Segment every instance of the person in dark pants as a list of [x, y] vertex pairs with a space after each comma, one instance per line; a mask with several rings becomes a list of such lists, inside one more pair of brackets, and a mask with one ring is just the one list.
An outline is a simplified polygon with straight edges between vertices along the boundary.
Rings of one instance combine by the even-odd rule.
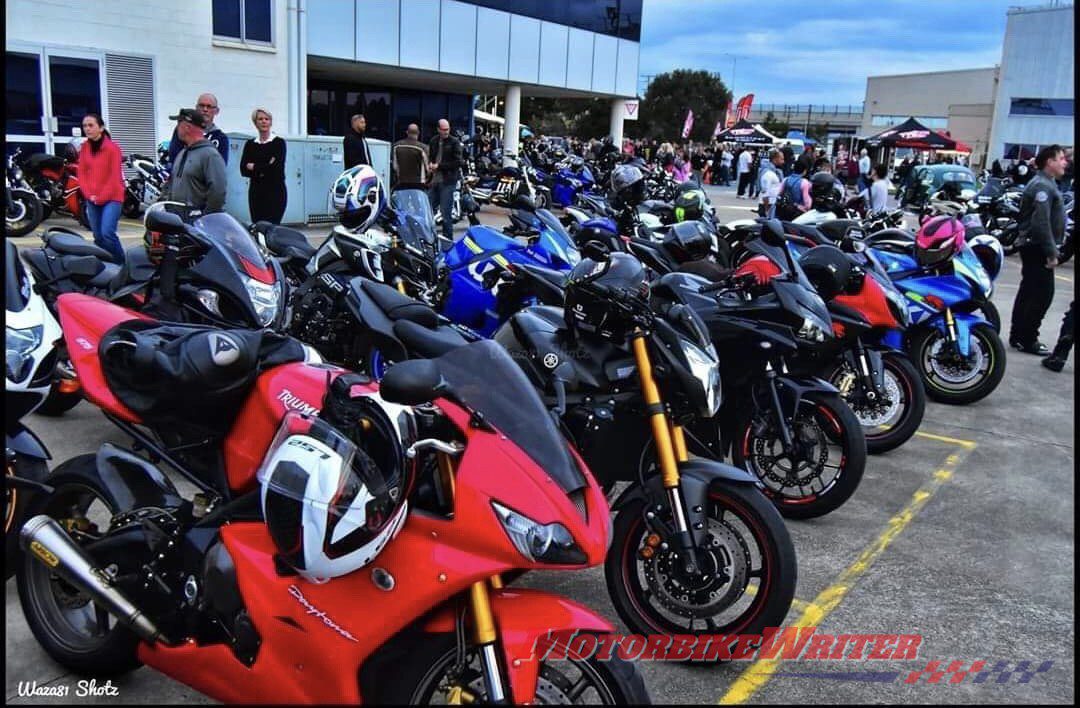
[[351, 116], [350, 123], [350, 129], [343, 139], [344, 162], [345, 168], [349, 169], [357, 165], [373, 165], [369, 147], [366, 141], [366, 118], [361, 113]]
[[1070, 305], [1064, 317], [1058, 340], [1051, 354], [1042, 360], [1042, 366], [1059, 373], [1063, 368], [1074, 343], [1074, 300]]
[[240, 168], [242, 176], [250, 178], [248, 201], [251, 222], [266, 221], [280, 225], [287, 203], [287, 194], [285, 175], [286, 142], [271, 132], [272, 116], [266, 109], [258, 108], [252, 112], [252, 120], [258, 132], [258, 137], [246, 141], [241, 156]]
[[1064, 152], [1060, 145], [1053, 145], [1042, 148], [1036, 158], [1037, 172], [1029, 181], [1024, 191], [1018, 217], [1018, 247], [1022, 263], [1021, 282], [1014, 302], [1009, 340], [1012, 346], [1023, 352], [1045, 356], [1051, 351], [1038, 340], [1039, 328], [1052, 301], [1054, 292], [1054, 269], [1057, 264], [1058, 246], [1064, 239], [1065, 215], [1062, 199], [1055, 182], [1064, 174], [1065, 164]]
[[431, 141], [428, 147], [431, 162], [428, 166], [432, 179], [428, 194], [433, 210], [437, 207], [441, 210], [443, 236], [449, 241], [453, 241], [453, 222], [452, 215], [453, 195], [458, 186], [463, 155], [463, 147], [460, 141], [450, 134], [450, 125], [447, 119], [439, 119], [438, 124], [438, 133]]

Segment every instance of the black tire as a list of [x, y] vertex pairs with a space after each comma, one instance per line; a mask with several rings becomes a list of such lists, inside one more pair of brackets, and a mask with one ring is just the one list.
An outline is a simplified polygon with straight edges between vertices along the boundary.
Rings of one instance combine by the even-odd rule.
[[29, 190], [21, 189], [12, 189], [11, 194], [11, 203], [6, 205], [7, 209], [5, 223], [5, 237], [18, 237], [26, 235], [35, 229], [44, 218], [42, 203], [35, 193]]
[[140, 203], [134, 198], [130, 194], [126, 194], [122, 207], [122, 213], [125, 218], [138, 218], [142, 211]]
[[[899, 417], [887, 429], [879, 430], [880, 425], [863, 425], [867, 454], [879, 454], [897, 448], [911, 438], [919, 428], [925, 412], [926, 394], [922, 379], [915, 367], [903, 353], [884, 353], [882, 358], [886, 377], [886, 388], [890, 376], [897, 389], [897, 393], [904, 397]], [[842, 367], [838, 367], [826, 379], [835, 384]], [[852, 410], [862, 423], [865, 419], [860, 417], [860, 411], [852, 406]]]
[[[777, 490], [787, 488], [779, 479], [758, 468], [757, 455], [749, 455], [752, 448], [760, 446], [762, 454], [766, 445], [778, 450], [780, 445], [779, 436], [770, 420], [766, 428], [769, 437], [756, 436], [754, 432], [753, 411], [748, 408], [741, 416], [732, 445], [732, 460], [735, 465], [746, 469], [756, 476], [763, 485], [763, 491], [785, 517], [800, 519], [814, 518], [827, 514], [841, 506], [856, 490], [864, 473], [867, 453], [865, 436], [858, 419], [838, 394], [811, 392], [802, 398], [795, 420], [803, 420], [803, 433], [817, 433], [818, 443], [840, 447], [840, 459], [834, 475], [816, 491], [811, 485], [811, 494], [779, 495]], [[817, 478], [823, 471], [817, 471], [813, 476]], [[776, 455], [773, 459], [786, 459]]]
[[[455, 659], [456, 650], [451, 636], [443, 635], [430, 641], [421, 642], [408, 655], [408, 660], [400, 662], [394, 676], [389, 680], [380, 682], [375, 703], [386, 705], [414, 705], [429, 704]], [[595, 692], [601, 699], [600, 704], [619, 705], [649, 705], [651, 701], [640, 672], [635, 665], [614, 655], [607, 661], [573, 658], [568, 654], [566, 660], [541, 662], [537, 696], [541, 702], [551, 701], [556, 695], [541, 695], [548, 686], [552, 694], [560, 689], [556, 676], [569, 664], [583, 676], [587, 676], [603, 688], [604, 693]], [[487, 702], [479, 672], [471, 664], [466, 667], [462, 681], [475, 696], [474, 703]]]
[[979, 307], [977, 311], [981, 312], [983, 317], [996, 332], [1000, 333], [1001, 329], [1001, 316], [995, 304], [991, 301], [987, 300]]
[[[48, 655], [62, 666], [78, 674], [104, 678], [124, 674], [142, 665], [135, 653], [140, 640], [134, 633], [100, 610], [68, 584], [52, 576], [48, 567], [25, 553], [17, 569], [17, 587], [23, 614], [34, 636]], [[80, 466], [95, 466], [95, 454], [89, 454], [73, 458], [57, 467], [47, 481], [56, 490], [52, 495], [34, 500], [29, 510], [30, 515], [46, 514], [58, 520], [68, 518], [77, 507], [100, 528], [99, 518], [106, 523], [115, 511], [105, 503], [106, 495], [91, 482], [70, 472]], [[77, 629], [64, 615], [76, 610], [85, 615], [95, 614], [95, 627], [105, 623], [105, 631], [90, 637], [85, 628], [86, 618]]]
[[927, 394], [933, 400], [947, 404], [962, 405], [981, 400], [994, 391], [1004, 376], [1006, 365], [1006, 350], [998, 334], [988, 324], [976, 324], [970, 331], [986, 362], [985, 366], [979, 365], [980, 374], [974, 372], [969, 380], [951, 382], [933, 367], [934, 346], [939, 342], [945, 343], [945, 336], [934, 327], [921, 328], [912, 335], [909, 347], [909, 355], [924, 382]]
[[[5, 580], [14, 575], [22, 554], [18, 542], [18, 533], [26, 518], [26, 511], [31, 500], [33, 491], [6, 483], [5, 488], [4, 524], [5, 540]], [[42, 482], [48, 475], [48, 467], [44, 460], [25, 456], [17, 453], [14, 458], [6, 464], [6, 474]]]
[[81, 388], [73, 392], [63, 392], [59, 390], [59, 383], [54, 381], [45, 399], [35, 412], [48, 417], [57, 417], [61, 416], [76, 406], [83, 399]]
[[1069, 261], [1074, 256], [1074, 247], [1071, 233], [1066, 235], [1065, 239], [1062, 245], [1059, 249], [1059, 256], [1058, 263], [1063, 264]]
[[[707, 586], [695, 591], [717, 603], [715, 612], [709, 613], [708, 603], [702, 604], [670, 594], [669, 580], [654, 570], [651, 579], [647, 564], [653, 561], [641, 558], [642, 547], [650, 533], [644, 518], [644, 500], [634, 501], [617, 511], [613, 524], [612, 543], [605, 560], [605, 577], [610, 597], [620, 617], [633, 632], [644, 634], [760, 634], [765, 627], [780, 627], [793, 600], [797, 576], [795, 551], [784, 521], [769, 500], [753, 485], [717, 483], [709, 491], [709, 563], [716, 565], [718, 555], [726, 556], [732, 576], [715, 587]], [[737, 521], [754, 545], [751, 549], [744, 534], [733, 527], [732, 520]], [[655, 556], [657, 569], [663, 561], [659, 551]], [[750, 583], [754, 576], [759, 584], [751, 592]], [[753, 568], [753, 555], [757, 556], [759, 568]], [[729, 610], [732, 616], [716, 619]], [[732, 545], [743, 554], [732, 554]]]

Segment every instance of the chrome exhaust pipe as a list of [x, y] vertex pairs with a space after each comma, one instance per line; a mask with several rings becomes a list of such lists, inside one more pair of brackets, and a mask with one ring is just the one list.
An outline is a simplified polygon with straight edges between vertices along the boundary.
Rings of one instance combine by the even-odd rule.
[[150, 643], [165, 641], [156, 625], [119, 590], [105, 572], [94, 565], [94, 561], [78, 546], [54, 519], [42, 513], [26, 521], [20, 533], [20, 544], [23, 550], [89, 596], [93, 602], [103, 608], [132, 630], [141, 638]]

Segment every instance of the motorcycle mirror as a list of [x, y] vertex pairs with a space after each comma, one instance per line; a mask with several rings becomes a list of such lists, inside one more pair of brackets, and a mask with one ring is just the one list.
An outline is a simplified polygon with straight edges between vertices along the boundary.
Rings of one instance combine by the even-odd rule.
[[596, 240], [590, 240], [582, 246], [581, 251], [584, 256], [594, 261], [601, 262], [608, 261], [610, 254], [610, 249], [603, 242]]
[[388, 369], [380, 383], [380, 395], [386, 401], [402, 405], [413, 406], [429, 402], [448, 392], [448, 387], [434, 360], [416, 359], [405, 361], [395, 364]]
[[519, 194], [514, 200], [512, 204], [512, 208], [519, 209], [531, 212], [535, 212], [537, 207], [533, 199], [527, 195], [523, 194]]
[[777, 247], [785, 247], [786, 240], [781, 222], [775, 218], [762, 221], [761, 236], [763, 242], [770, 246]]
[[165, 234], [183, 234], [187, 232], [187, 227], [179, 215], [161, 209], [159, 210], [155, 209], [147, 212], [145, 219], [145, 228], [150, 231], [156, 231]]

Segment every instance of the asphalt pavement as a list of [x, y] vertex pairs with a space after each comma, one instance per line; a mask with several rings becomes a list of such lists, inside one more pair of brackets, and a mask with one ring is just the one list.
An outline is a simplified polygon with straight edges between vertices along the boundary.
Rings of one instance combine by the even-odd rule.
[[[730, 702], [799, 704], [938, 703], [1074, 703], [1075, 578], [1074, 543], [1074, 356], [1059, 375], [1045, 370], [1037, 357], [1009, 350], [1006, 377], [993, 395], [972, 405], [955, 407], [929, 402], [920, 432], [900, 449], [870, 458], [860, 488], [842, 508], [820, 519], [788, 522], [798, 557], [797, 599], [785, 623], [817, 627], [818, 634], [919, 634], [917, 660], [741, 661], [707, 667], [645, 661], [639, 663], [654, 702], [674, 704]], [[10, 703], [206, 703], [208, 698], [145, 667], [115, 681], [116, 696], [78, 697], [76, 678], [51, 661], [38, 646], [23, 620], [13, 580], [6, 586], [5, 697]], [[44, 440], [56, 463], [96, 449], [103, 441], [127, 442], [85, 401], [59, 420], [32, 415], [27, 422]], [[599, 568], [578, 572], [534, 573], [519, 582], [570, 596], [618, 622]], [[1051, 346], [1073, 294], [1074, 270], [1071, 262], [1055, 271], [1056, 294], [1041, 339]], [[1009, 258], [993, 294], [1007, 330], [1019, 277], [1019, 261]], [[709, 188], [723, 221], [751, 216], [752, 202], [735, 200], [730, 189]], [[19, 686], [34, 681], [40, 686], [69, 686], [67, 698], [19, 697]], [[125, 246], [142, 238], [137, 223], [123, 229]], [[501, 210], [484, 210], [484, 223], [506, 224]], [[985, 662], [980, 673], [962, 674], [979, 661]], [[307, 230], [317, 240], [327, 227]], [[29, 237], [17, 240], [23, 246], [36, 242]]]

